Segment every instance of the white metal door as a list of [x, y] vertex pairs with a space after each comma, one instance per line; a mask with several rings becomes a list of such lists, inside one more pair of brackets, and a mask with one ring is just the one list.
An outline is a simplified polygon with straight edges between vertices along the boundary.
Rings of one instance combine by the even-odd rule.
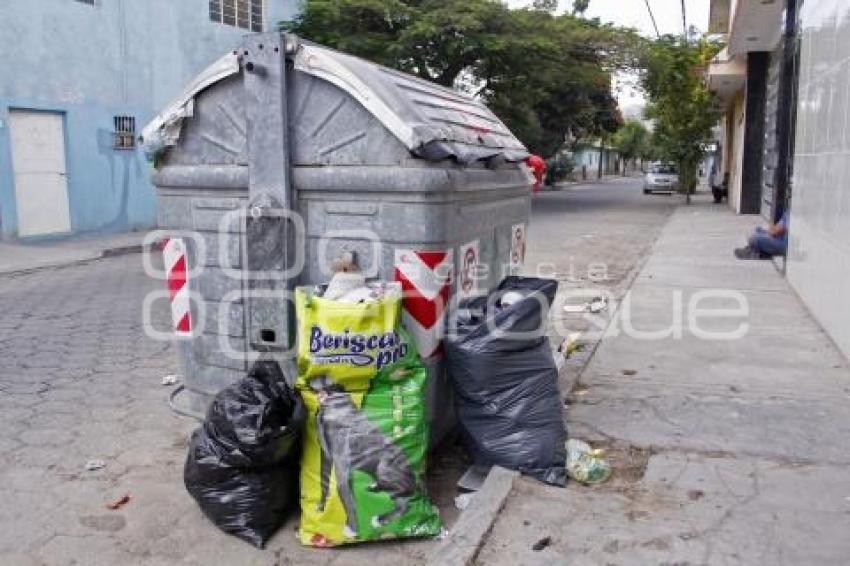
[[19, 236], [30, 236], [70, 232], [70, 222], [66, 172], [63, 117], [60, 113], [21, 110], [10, 110], [9, 120], [12, 150], [12, 161]]

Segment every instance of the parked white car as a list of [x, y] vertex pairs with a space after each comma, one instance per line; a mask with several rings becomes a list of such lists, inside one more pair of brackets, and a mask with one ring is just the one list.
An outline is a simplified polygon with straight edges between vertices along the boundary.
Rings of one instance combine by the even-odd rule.
[[679, 181], [678, 173], [675, 165], [667, 163], [653, 163], [645, 175], [643, 190], [644, 194], [649, 194], [655, 192], [674, 192], [678, 191]]

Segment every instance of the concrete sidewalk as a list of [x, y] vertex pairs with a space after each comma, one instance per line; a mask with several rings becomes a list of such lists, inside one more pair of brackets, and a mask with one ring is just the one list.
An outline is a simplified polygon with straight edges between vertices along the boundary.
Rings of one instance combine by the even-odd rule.
[[0, 275], [35, 271], [41, 269], [59, 267], [96, 259], [111, 255], [141, 251], [145, 232], [130, 232], [122, 234], [81, 236], [60, 240], [49, 240], [33, 242], [18, 242], [0, 241]]
[[[686, 564], [760, 564], [845, 563], [850, 555], [850, 474], [850, 367], [812, 318], [771, 262], [737, 261], [731, 254], [759, 218], [735, 215], [699, 196], [696, 205], [677, 208], [630, 289], [631, 306], [621, 305], [603, 342], [567, 399], [567, 420], [571, 435], [607, 448], [615, 470], [612, 480], [598, 487], [549, 488], [527, 479], [521, 479], [477, 558], [480, 564]], [[735, 309], [745, 304], [747, 313], [722, 317], [698, 316], [696, 326], [688, 321], [695, 309]], [[646, 338], [634, 334], [671, 328], [676, 312], [682, 313], [681, 337]], [[701, 338], [700, 332], [730, 332], [746, 323], [744, 336], [725, 340]], [[550, 536], [551, 544], [536, 552], [531, 545]], [[701, 291], [706, 298], [688, 305]]]

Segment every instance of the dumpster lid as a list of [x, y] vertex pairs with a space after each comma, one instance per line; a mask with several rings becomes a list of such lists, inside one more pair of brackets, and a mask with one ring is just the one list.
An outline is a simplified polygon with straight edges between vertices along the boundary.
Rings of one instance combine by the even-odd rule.
[[140, 139], [146, 153], [152, 157], [167, 146], [175, 146], [179, 138], [183, 119], [193, 115], [194, 105], [194, 97], [201, 91], [213, 84], [229, 76], [239, 72], [239, 61], [235, 52], [229, 52], [201, 72], [184, 90], [179, 96], [143, 128]]
[[[308, 43], [300, 43], [293, 58], [296, 69], [334, 84], [359, 102], [416, 156], [429, 160], [452, 158], [462, 163], [499, 158], [512, 162], [524, 160], [528, 155], [526, 148], [484, 104], [472, 97], [445, 87], [334, 50]], [[183, 120], [193, 115], [195, 95], [213, 84], [239, 72], [239, 57], [233, 52], [224, 56], [200, 73], [175, 100], [143, 128], [141, 140], [148, 155], [153, 156], [166, 147], [176, 145], [180, 135]]]
[[294, 57], [296, 69], [330, 82], [357, 100], [415, 155], [430, 160], [453, 158], [462, 163], [502, 156], [507, 161], [520, 161], [529, 155], [526, 148], [484, 104], [472, 97], [448, 88], [334, 50], [308, 43], [301, 43]]

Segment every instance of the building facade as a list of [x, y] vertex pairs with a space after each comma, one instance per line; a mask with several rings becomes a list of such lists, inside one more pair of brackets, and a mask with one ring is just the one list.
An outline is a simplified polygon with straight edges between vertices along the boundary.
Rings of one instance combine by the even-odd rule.
[[154, 192], [149, 180], [149, 165], [136, 141], [142, 126], [173, 98], [177, 96], [192, 77], [236, 45], [245, 33], [275, 29], [278, 21], [292, 17], [297, 0], [25, 0], [6, 0], [0, 8], [2, 23], [0, 27], [0, 169], [0, 238], [43, 238], [85, 233], [109, 233], [152, 227], [156, 220]]
[[850, 54], [850, 4], [842, 0], [805, 0], [799, 8], [799, 58], [791, 201], [791, 224], [787, 265], [787, 277], [810, 310], [843, 351], [850, 357], [850, 215], [850, 187], [847, 182], [850, 171]]
[[609, 146], [601, 147], [599, 141], [588, 141], [586, 142], [577, 142], [570, 154], [574, 166], [572, 175], [575, 180], [591, 180], [599, 178], [601, 172], [601, 176], [618, 174], [620, 160], [619, 155], [615, 149]]
[[727, 46], [709, 68], [708, 83], [726, 109], [721, 134], [722, 168], [728, 179], [730, 205], [739, 212], [758, 214], [772, 222], [786, 209], [790, 214], [789, 242], [786, 260], [778, 264], [807, 307], [844, 353], [850, 357], [850, 292], [846, 283], [850, 278], [850, 194], [845, 175], [850, 173], [850, 33], [850, 3], [843, 0], [791, 0], [767, 2], [756, 0], [712, 0], [710, 24], [712, 32], [725, 34]]
[[783, 97], [782, 85], [794, 81], [784, 70], [786, 51], [783, 39], [785, 4], [781, 1], [763, 2], [759, 0], [712, 0], [709, 22], [710, 32], [724, 36], [726, 45], [709, 67], [708, 82], [724, 109], [719, 138], [720, 172], [728, 190], [728, 202], [736, 212], [744, 214], [760, 214], [769, 219], [781, 213], [784, 197], [776, 194], [784, 190], [786, 180], [779, 171], [777, 160], [781, 144], [787, 156], [791, 149], [786, 140], [780, 143], [778, 128], [784, 124], [781, 110], [790, 108], [791, 101], [778, 100]]

